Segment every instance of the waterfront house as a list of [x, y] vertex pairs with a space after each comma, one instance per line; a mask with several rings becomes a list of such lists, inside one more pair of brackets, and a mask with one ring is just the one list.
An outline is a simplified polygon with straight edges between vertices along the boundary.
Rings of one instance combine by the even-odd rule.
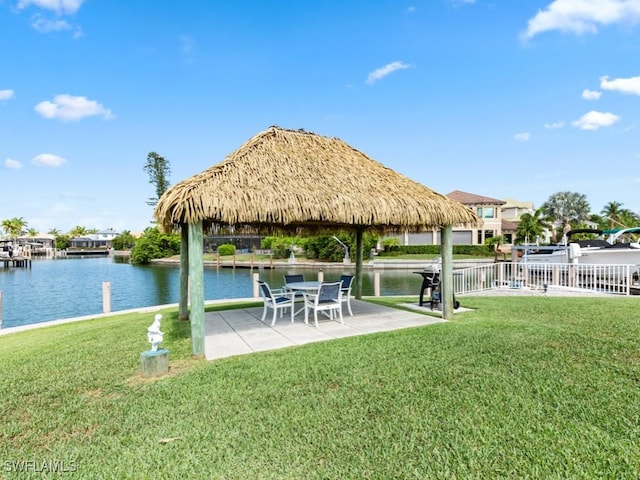
[[110, 249], [114, 238], [120, 233], [112, 229], [101, 231], [95, 234], [90, 234], [70, 239], [69, 244], [69, 249]]

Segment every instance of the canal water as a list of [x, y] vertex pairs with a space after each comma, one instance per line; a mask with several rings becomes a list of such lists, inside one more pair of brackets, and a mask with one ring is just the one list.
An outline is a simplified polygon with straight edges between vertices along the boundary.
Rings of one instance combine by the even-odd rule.
[[[50, 259], [34, 259], [31, 268], [0, 268], [0, 288], [2, 292], [1, 319], [4, 328], [88, 315], [100, 314], [103, 310], [102, 289], [103, 282], [111, 282], [111, 312], [150, 306], [179, 303], [179, 266], [133, 265], [118, 257], [80, 258]], [[252, 273], [259, 273], [260, 279], [266, 281], [274, 288], [282, 287], [284, 274], [302, 273], [310, 279], [317, 279], [317, 271], [308, 269], [297, 269], [293, 267], [284, 269], [234, 268], [205, 267], [204, 278], [205, 300], [244, 298], [253, 297]], [[380, 273], [380, 295], [393, 295], [418, 294], [422, 278], [408, 270], [385, 270]], [[366, 270], [363, 274], [363, 295], [374, 295], [374, 273]], [[343, 271], [339, 267], [324, 270], [324, 281], [337, 281], [342, 273], [353, 273], [353, 269]]]

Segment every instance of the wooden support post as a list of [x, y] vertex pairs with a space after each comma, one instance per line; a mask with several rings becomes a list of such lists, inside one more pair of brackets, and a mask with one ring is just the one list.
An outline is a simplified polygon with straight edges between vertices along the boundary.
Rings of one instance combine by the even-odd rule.
[[111, 312], [111, 282], [103, 282], [102, 285], [103, 308], [103, 313], [107, 314]]
[[440, 280], [441, 284], [442, 318], [448, 320], [453, 318], [454, 297], [453, 278], [452, 229], [452, 225], [445, 225], [442, 229], [441, 246], [442, 268]]
[[140, 357], [141, 365], [141, 372], [144, 377], [151, 377], [160, 376], [168, 372], [168, 350], [164, 349], [159, 349], [156, 351], [149, 350], [141, 353]]
[[324, 280], [324, 274], [322, 270], [319, 270], [318, 273], [318, 280], [319, 282], [323, 282]]
[[189, 319], [189, 289], [188, 285], [189, 281], [189, 235], [188, 226], [185, 224], [181, 224], [180, 262], [180, 275], [179, 310], [178, 315], [180, 320], [185, 321]]
[[198, 357], [203, 357], [205, 353], [204, 304], [204, 276], [203, 253], [203, 228], [202, 223], [188, 224], [189, 236], [189, 275], [190, 293], [189, 295], [191, 308], [190, 315], [191, 326], [192, 354]]
[[363, 259], [363, 236], [364, 230], [360, 227], [356, 227], [356, 261], [355, 284], [355, 298], [359, 300], [362, 298], [362, 281]]

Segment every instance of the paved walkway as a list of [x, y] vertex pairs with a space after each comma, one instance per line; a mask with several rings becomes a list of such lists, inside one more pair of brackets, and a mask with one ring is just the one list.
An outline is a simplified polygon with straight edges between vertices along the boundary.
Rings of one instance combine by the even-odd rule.
[[352, 336], [426, 325], [443, 322], [441, 318], [382, 306], [362, 301], [352, 300], [352, 309], [355, 316], [344, 315], [344, 326], [337, 321], [332, 321], [321, 315], [319, 319], [319, 327], [315, 328], [312, 315], [308, 326], [304, 322], [304, 312], [299, 313], [292, 324], [289, 316], [278, 317], [274, 326], [270, 326], [272, 311], [268, 310], [265, 322], [261, 322], [263, 307], [213, 312], [205, 312], [205, 357], [210, 360], [262, 351], [279, 349], [292, 346]]

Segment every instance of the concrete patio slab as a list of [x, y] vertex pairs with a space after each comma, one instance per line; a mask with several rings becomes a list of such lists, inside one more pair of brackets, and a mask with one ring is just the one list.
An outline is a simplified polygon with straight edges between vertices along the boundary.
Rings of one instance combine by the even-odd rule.
[[263, 309], [259, 307], [205, 313], [205, 357], [209, 360], [218, 359], [261, 351], [273, 350], [298, 345], [347, 337], [427, 325], [444, 322], [442, 318], [382, 306], [363, 301], [352, 300], [352, 308], [354, 316], [344, 315], [344, 325], [323, 316], [319, 316], [319, 328], [315, 327], [313, 318], [309, 318], [309, 324], [304, 324], [304, 313], [299, 313], [292, 324], [288, 315], [278, 316], [274, 327], [270, 326], [272, 318], [269, 311], [263, 323], [261, 320]]

